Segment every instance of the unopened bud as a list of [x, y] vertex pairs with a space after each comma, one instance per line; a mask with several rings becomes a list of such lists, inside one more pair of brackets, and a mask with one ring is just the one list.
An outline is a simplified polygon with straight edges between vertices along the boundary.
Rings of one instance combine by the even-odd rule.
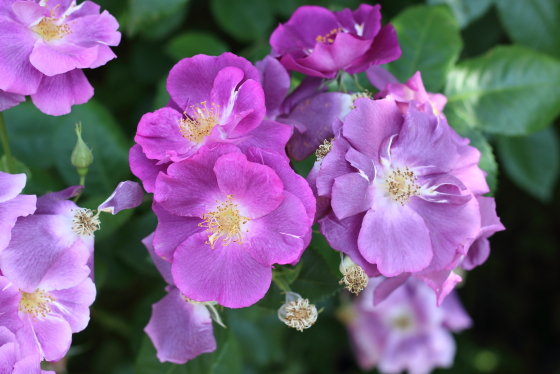
[[309, 328], [316, 322], [318, 314], [316, 307], [312, 304], [310, 304], [308, 299], [303, 299], [299, 294], [291, 292], [286, 292], [286, 302], [278, 311], [278, 316], [280, 320], [290, 327], [294, 328], [299, 331], [303, 332], [303, 330]]
[[93, 161], [93, 156], [91, 151], [82, 139], [81, 134], [82, 128], [81, 123], [77, 123], [76, 126], [77, 142], [71, 156], [71, 161], [72, 165], [76, 167], [79, 175], [84, 176], [86, 175], [89, 167]]

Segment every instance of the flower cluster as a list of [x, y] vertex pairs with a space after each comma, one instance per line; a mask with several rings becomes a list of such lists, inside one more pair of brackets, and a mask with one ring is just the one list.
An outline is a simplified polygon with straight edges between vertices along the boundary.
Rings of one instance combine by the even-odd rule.
[[39, 372], [41, 360], [57, 361], [64, 357], [70, 347], [73, 333], [83, 330], [89, 322], [89, 306], [93, 303], [96, 293], [93, 277], [93, 258], [94, 232], [100, 228], [99, 212], [106, 211], [113, 213], [137, 206], [141, 203], [143, 196], [140, 186], [133, 182], [122, 182], [106, 202], [100, 205], [96, 214], [87, 209], [79, 207], [69, 199], [81, 193], [83, 186], [75, 186], [39, 197], [20, 194], [25, 184], [26, 178], [24, 174], [13, 175], [0, 172], [2, 187], [0, 194], [0, 237], [2, 241], [0, 245], [0, 316], [1, 348], [7, 372]]
[[[461, 279], [454, 271], [459, 265], [468, 270], [484, 262], [489, 253], [488, 237], [503, 228], [495, 212], [494, 199], [482, 196], [489, 192], [484, 173], [478, 166], [480, 153], [448, 125], [442, 112], [446, 102], [445, 96], [426, 92], [419, 72], [403, 85], [379, 65], [397, 59], [401, 53], [392, 25], [381, 27], [380, 6], [361, 5], [357, 10], [332, 11], [314, 6], [299, 7], [287, 23], [278, 26], [270, 38], [271, 54], [255, 64], [228, 52], [218, 56], [199, 55], [181, 60], [170, 70], [166, 87], [171, 98], [165, 107], [141, 117], [129, 156], [132, 171], [153, 196], [153, 209], [159, 222], [155, 231], [142, 241], [167, 284], [167, 295], [153, 306], [151, 319], [145, 329], [155, 346], [159, 360], [182, 363], [216, 349], [212, 321], [222, 324], [215, 307], [245, 308], [259, 301], [270, 288], [273, 265], [296, 265], [311, 240], [311, 225], [317, 222], [332, 248], [343, 253], [340, 282], [353, 293], [365, 292], [352, 308], [356, 319], [349, 322], [358, 340], [372, 340], [363, 346], [376, 348], [359, 359], [365, 369], [377, 364], [382, 371], [393, 372], [405, 369], [420, 373], [451, 363], [455, 346], [446, 329], [460, 330], [471, 323], [453, 294], [443, 301]], [[298, 293], [287, 292], [285, 304], [278, 311], [279, 320], [301, 332], [317, 322], [318, 309]], [[380, 93], [347, 92], [340, 83], [346, 75], [364, 72]], [[302, 160], [315, 153], [318, 159], [306, 181], [291, 169], [289, 159]], [[297, 87], [292, 87], [292, 71], [307, 75]], [[369, 318], [379, 331], [357, 326]]]
[[76, 1], [56, 0], [8, 0], [0, 4], [0, 47], [0, 112], [25, 100], [24, 95], [30, 95], [34, 104], [43, 112], [52, 115], [68, 114], [72, 105], [86, 103], [93, 95], [93, 89], [81, 69], [99, 67], [116, 57], [110, 48], [119, 44], [121, 35], [117, 30], [119, 26], [115, 18], [106, 11], [100, 13], [100, 6], [87, 0], [77, 6]]

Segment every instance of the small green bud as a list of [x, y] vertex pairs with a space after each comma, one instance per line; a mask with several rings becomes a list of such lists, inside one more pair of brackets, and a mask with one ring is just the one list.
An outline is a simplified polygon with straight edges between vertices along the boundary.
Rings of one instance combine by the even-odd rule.
[[77, 123], [76, 126], [77, 142], [71, 156], [71, 161], [72, 165], [76, 167], [80, 176], [85, 176], [87, 173], [87, 169], [93, 161], [93, 156], [91, 151], [82, 139], [81, 135], [82, 127], [81, 123]]

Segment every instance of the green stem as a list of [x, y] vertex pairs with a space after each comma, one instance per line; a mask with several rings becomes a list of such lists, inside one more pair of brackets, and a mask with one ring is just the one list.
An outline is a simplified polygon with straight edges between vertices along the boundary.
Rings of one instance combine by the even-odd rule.
[[352, 75], [354, 81], [356, 85], [360, 91], [364, 91], [365, 90], [363, 86], [359, 83], [359, 79], [358, 79], [357, 75]]
[[[80, 177], [80, 181], [79, 185], [86, 187], [85, 186], [85, 175], [81, 176]], [[82, 192], [81, 192], [73, 199], [74, 203], [76, 203], [80, 197]]]
[[2, 112], [0, 112], [0, 137], [2, 144], [3, 149], [6, 156], [7, 162], [7, 173], [13, 173], [15, 172], [12, 154], [11, 155], [11, 150], [9, 145], [8, 136]]

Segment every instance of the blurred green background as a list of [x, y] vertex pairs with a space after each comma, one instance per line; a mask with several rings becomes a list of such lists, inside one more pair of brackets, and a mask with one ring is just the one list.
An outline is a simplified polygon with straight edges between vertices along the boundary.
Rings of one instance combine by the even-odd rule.
[[[560, 198], [556, 181], [559, 173], [558, 116], [560, 112], [560, 1], [556, 0], [381, 0], [383, 23], [392, 22], [397, 29], [404, 56], [387, 67], [403, 82], [420, 69], [428, 92], [444, 92], [450, 99], [445, 111], [451, 125], [483, 152], [481, 166], [486, 170], [497, 201], [498, 213], [507, 229], [492, 238], [492, 253], [487, 263], [469, 273], [459, 293], [475, 327], [456, 336], [458, 349], [453, 369], [435, 371], [441, 373], [560, 373]], [[128, 167], [127, 156], [140, 116], [167, 104], [165, 82], [169, 69], [180, 59], [201, 53], [217, 55], [228, 50], [255, 62], [269, 53], [268, 37], [279, 22], [285, 22], [297, 7], [309, 3], [334, 9], [357, 8], [361, 1], [349, 0], [120, 0], [96, 0], [101, 6], [119, 19], [123, 40], [114, 50], [118, 58], [97, 69], [85, 71], [95, 89], [94, 99], [63, 117], [48, 117], [27, 102], [4, 113], [14, 154], [32, 175], [25, 192], [41, 194], [78, 183], [79, 178], [68, 161], [75, 142], [74, 122], [83, 122], [83, 139], [92, 147], [95, 159], [86, 180], [86, 189], [80, 204], [94, 208], [109, 195], [119, 181], [133, 178]], [[214, 326], [220, 348], [213, 354], [204, 355], [184, 366], [158, 363], [143, 330], [151, 314], [151, 305], [164, 295], [164, 283], [151, 262], [140, 240], [156, 229], [149, 196], [140, 208], [114, 216], [102, 215], [102, 230], [96, 233], [95, 274], [99, 295], [92, 308], [89, 328], [74, 336], [74, 343], [65, 361], [56, 365], [61, 372], [118, 374], [201, 373], [322, 373], [359, 373], [343, 326], [336, 320], [336, 307], [340, 304], [337, 268], [338, 257], [319, 236], [314, 239], [293, 290], [310, 290], [305, 295], [325, 309], [315, 326], [301, 334], [284, 326], [276, 318], [279, 291], [274, 284], [264, 301], [248, 309], [224, 311], [227, 330]], [[294, 165], [298, 172], [305, 174], [313, 160]]]

